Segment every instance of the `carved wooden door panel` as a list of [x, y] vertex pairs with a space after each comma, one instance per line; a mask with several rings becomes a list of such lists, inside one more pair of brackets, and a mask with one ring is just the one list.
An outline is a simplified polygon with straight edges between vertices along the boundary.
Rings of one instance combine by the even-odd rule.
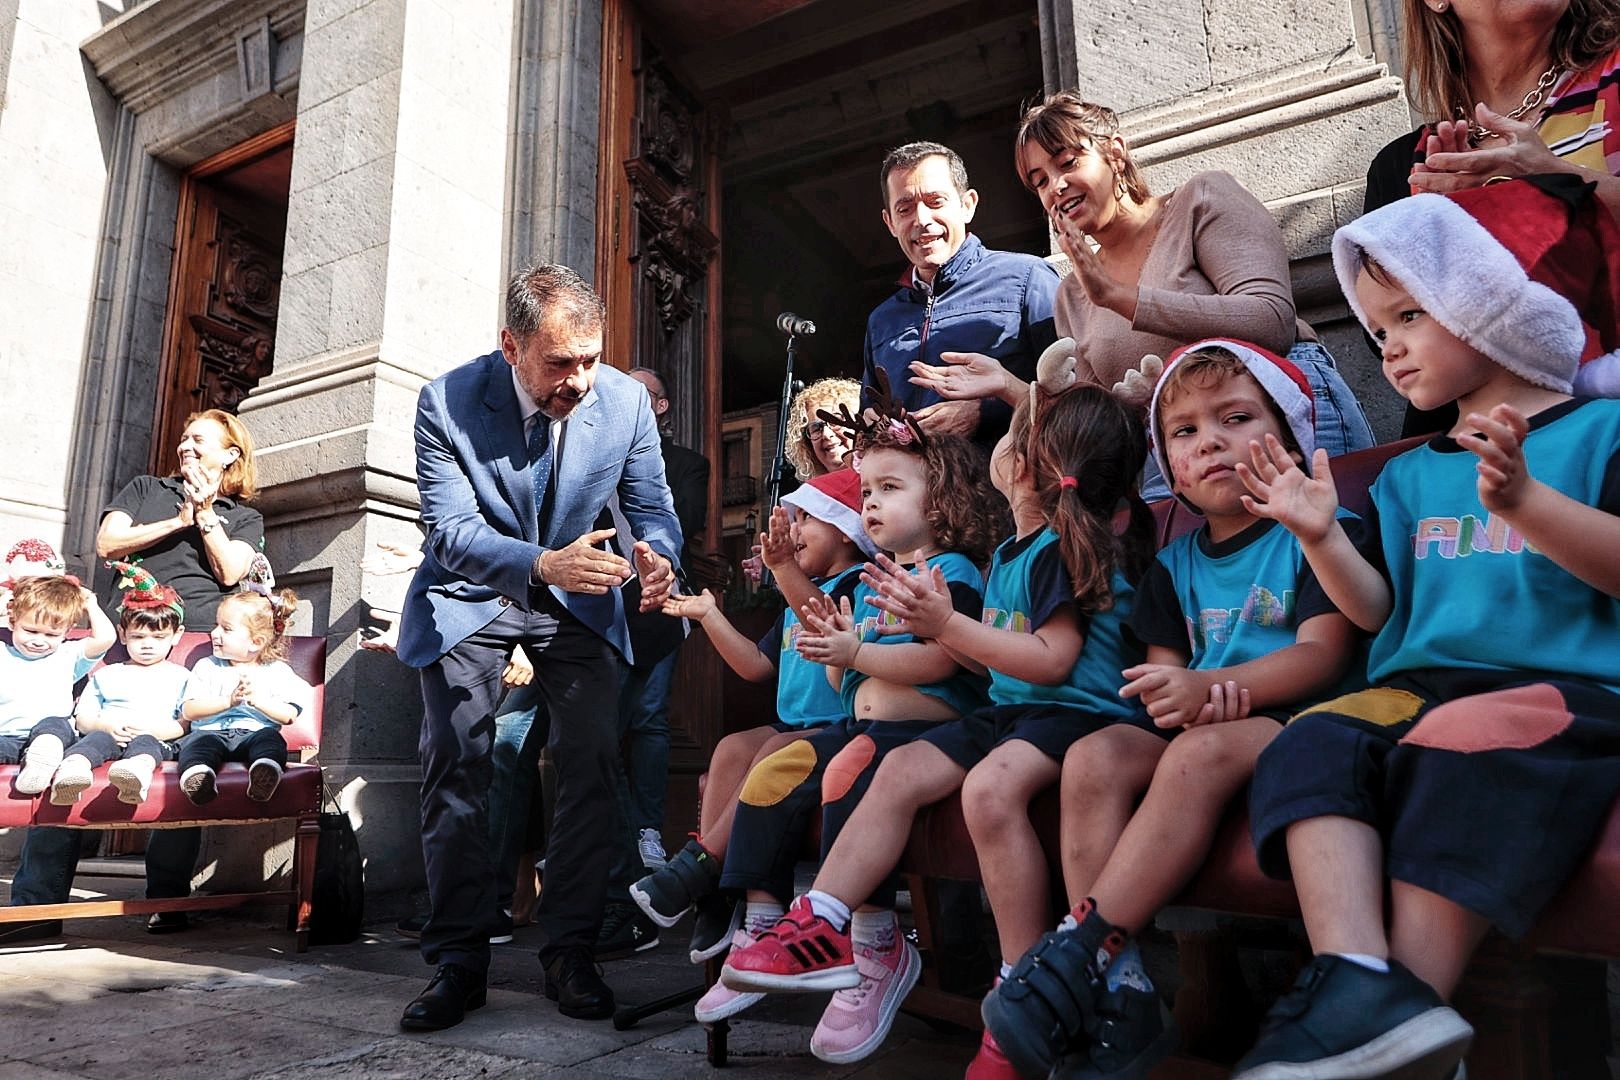
[[272, 370], [284, 237], [276, 210], [202, 180], [189, 180], [182, 188], [175, 259], [166, 324], [164, 364], [151, 459], [153, 472], [163, 476], [175, 468], [174, 454], [187, 415], [213, 407], [233, 413], [256, 384]]
[[[720, 443], [719, 201], [718, 122], [663, 64], [629, 0], [605, 0], [604, 9], [603, 116], [599, 160], [597, 285], [607, 303], [606, 355], [617, 367], [650, 367], [662, 375], [672, 402], [674, 440], [715, 459]], [[724, 730], [721, 685], [722, 662], [702, 634], [695, 632], [681, 652], [670, 701], [670, 797], [664, 825], [666, 836], [695, 824], [695, 779]], [[697, 548], [706, 552], [718, 547], [720, 468], [711, 470], [709, 527]], [[692, 588], [722, 586], [725, 563], [699, 558], [688, 569]]]

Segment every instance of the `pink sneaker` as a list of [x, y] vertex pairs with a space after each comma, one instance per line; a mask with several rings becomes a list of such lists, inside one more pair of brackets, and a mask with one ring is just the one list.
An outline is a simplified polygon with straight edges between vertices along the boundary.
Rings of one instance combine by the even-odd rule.
[[[700, 1023], [707, 1024], [730, 1018], [762, 1000], [765, 995], [761, 993], [732, 990], [719, 980], [697, 1002], [694, 1011], [695, 1019]], [[740, 950], [754, 943], [755, 938], [744, 929], [738, 928], [731, 938], [731, 950]]]
[[811, 1051], [819, 1060], [834, 1064], [852, 1063], [864, 1059], [877, 1049], [888, 1035], [898, 1009], [918, 980], [921, 970], [920, 956], [915, 948], [896, 929], [894, 946], [881, 952], [869, 946], [857, 946], [855, 960], [861, 979], [857, 986], [834, 994], [812, 1036]]

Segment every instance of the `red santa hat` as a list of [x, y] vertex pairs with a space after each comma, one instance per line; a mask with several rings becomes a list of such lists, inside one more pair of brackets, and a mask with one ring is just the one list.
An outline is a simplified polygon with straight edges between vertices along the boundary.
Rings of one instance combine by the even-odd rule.
[[[1188, 354], [1217, 350], [1227, 352], [1240, 361], [1266, 394], [1276, 404], [1303, 459], [1302, 468], [1308, 473], [1315, 448], [1314, 426], [1315, 420], [1314, 398], [1308, 379], [1298, 367], [1286, 359], [1258, 345], [1233, 339], [1212, 338], [1195, 342], [1173, 352], [1165, 363], [1164, 370], [1154, 388], [1149, 408], [1149, 432], [1153, 453], [1166, 483], [1175, 486], [1160, 427], [1160, 397], [1172, 371]], [[1203, 512], [1179, 493], [1178, 498], [1196, 512]]]
[[837, 528], [856, 544], [863, 554], [871, 558], [879, 550], [864, 530], [861, 513], [862, 501], [859, 475], [854, 469], [844, 468], [811, 479], [781, 499], [782, 505], [794, 507]]
[[1354, 290], [1357, 276], [1367, 259], [1374, 260], [1452, 334], [1534, 386], [1586, 396], [1620, 396], [1620, 233], [1612, 216], [1594, 197], [1595, 186], [1567, 173], [1513, 180], [1444, 195], [1423, 193], [1386, 205], [1337, 230], [1332, 245], [1334, 267], [1347, 301], [1365, 327], [1367, 319]]

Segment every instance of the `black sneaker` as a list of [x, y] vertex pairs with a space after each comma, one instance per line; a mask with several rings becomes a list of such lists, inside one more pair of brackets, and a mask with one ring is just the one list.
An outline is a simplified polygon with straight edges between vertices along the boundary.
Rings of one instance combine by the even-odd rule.
[[605, 908], [602, 925], [594, 947], [594, 957], [597, 963], [624, 958], [655, 947], [659, 944], [657, 928], [635, 905], [619, 902], [610, 902]]
[[1093, 913], [1081, 924], [1067, 917], [1058, 930], [1048, 933], [1017, 961], [1012, 970], [982, 1001], [981, 1018], [1006, 1057], [1021, 1074], [1046, 1077], [1064, 1054], [1084, 1054], [1089, 1048], [1088, 1033], [1096, 1028], [1100, 1019], [1099, 1005], [1104, 992], [1096, 957], [1109, 933], [1108, 925]]
[[630, 896], [647, 916], [664, 929], [673, 927], [697, 901], [717, 891], [721, 870], [720, 862], [706, 851], [694, 838], [671, 858], [665, 867], [642, 878], [629, 888]]
[[689, 951], [691, 963], [701, 964], [725, 951], [730, 945], [734, 933], [741, 925], [745, 906], [730, 896], [720, 893], [715, 893], [698, 901]]
[[1117, 990], [1102, 992], [1095, 1004], [1094, 1022], [1087, 1032], [1089, 1044], [1061, 1059], [1051, 1074], [1051, 1080], [1141, 1080], [1174, 1051], [1179, 1040], [1179, 1033], [1156, 991], [1122, 984]]
[[[420, 913], [400, 919], [395, 923], [395, 931], [399, 936], [413, 940], [419, 940], [430, 918], [428, 913]], [[496, 925], [492, 928], [489, 940], [490, 945], [510, 943], [514, 938], [514, 925], [511, 913], [503, 911], [496, 917]]]
[[184, 932], [189, 930], [191, 926], [190, 919], [186, 912], [155, 912], [149, 918], [146, 925], [146, 931], [151, 934], [166, 934]]
[[1339, 956], [1316, 956], [1301, 972], [1292, 989], [1272, 1006], [1255, 1047], [1234, 1067], [1233, 1080], [1351, 1080], [1378, 1077], [1447, 1077], [1466, 1054], [1474, 1030], [1427, 985], [1393, 959], [1388, 973], [1380, 973]]
[[62, 920], [29, 920], [16, 922], [0, 923], [0, 948], [22, 943], [28, 941], [49, 939], [61, 936], [63, 928]]

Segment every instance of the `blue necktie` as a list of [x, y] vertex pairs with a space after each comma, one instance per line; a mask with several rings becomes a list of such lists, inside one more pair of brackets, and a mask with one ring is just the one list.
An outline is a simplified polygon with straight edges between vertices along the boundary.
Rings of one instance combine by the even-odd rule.
[[532, 422], [527, 442], [533, 476], [537, 537], [542, 545], [546, 539], [546, 501], [553, 465], [553, 448], [550, 436], [551, 421], [544, 413], [536, 413]]

